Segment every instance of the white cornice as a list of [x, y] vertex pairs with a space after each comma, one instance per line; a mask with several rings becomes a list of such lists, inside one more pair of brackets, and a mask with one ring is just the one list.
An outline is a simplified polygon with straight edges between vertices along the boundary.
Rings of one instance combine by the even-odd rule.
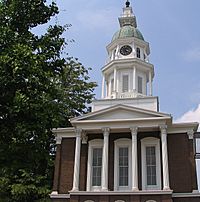
[[[149, 48], [149, 43], [145, 41], [138, 39], [134, 37], [130, 37], [122, 39], [117, 39], [109, 44], [109, 46], [108, 44], [106, 48], [108, 52], [110, 50], [111, 50], [117, 46], [117, 45], [121, 45], [134, 42], [138, 45], [144, 48], [150, 49]], [[149, 54], [149, 49], [148, 52]]]
[[107, 119], [99, 120], [83, 120], [73, 121], [70, 123], [74, 124], [78, 124], [93, 123], [108, 123], [123, 122], [145, 122], [149, 121], [162, 120], [171, 120], [171, 117], [152, 117], [148, 118], [144, 118], [130, 119], [112, 119], [108, 120], [110, 119], [105, 120]]
[[107, 64], [102, 68], [102, 70], [103, 74], [106, 70], [111, 68], [115, 66], [116, 68], [120, 67], [118, 68], [126, 67], [130, 67], [130, 63], [132, 63], [137, 64], [140, 68], [141, 69], [148, 71], [151, 70], [153, 73], [153, 78], [154, 76], [154, 68], [153, 64], [148, 63], [140, 59], [136, 58], [130, 58], [126, 59], [119, 59], [113, 60]]
[[[98, 111], [92, 112], [89, 113], [81, 116], [80, 117], [72, 118], [70, 121], [72, 124], [76, 122], [76, 121], [80, 121], [80, 120], [82, 121], [83, 119], [90, 118], [97, 115], [104, 114], [104, 113], [113, 111], [118, 109], [122, 109], [129, 110], [129, 111], [142, 113], [154, 116], [158, 116], [156, 117], [161, 118], [163, 117], [167, 119], [170, 118], [172, 118], [170, 114], [168, 114], [152, 111], [151, 110], [143, 109], [135, 107], [124, 105], [118, 104], [116, 105], [115, 105], [111, 107], [106, 108]], [[122, 121], [121, 118], [120, 120]], [[153, 116], [152, 118], [154, 118]]]
[[192, 137], [197, 130], [198, 128], [199, 123], [195, 122], [190, 122], [192, 123], [176, 123], [172, 124], [169, 128], [168, 126], [167, 133], [170, 134], [176, 133], [174, 134], [181, 133], [187, 133], [189, 137], [189, 139], [193, 139], [193, 137]]

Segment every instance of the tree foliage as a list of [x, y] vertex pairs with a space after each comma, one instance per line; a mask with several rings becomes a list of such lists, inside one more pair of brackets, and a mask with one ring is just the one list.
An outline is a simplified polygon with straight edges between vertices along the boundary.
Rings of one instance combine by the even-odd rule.
[[65, 47], [65, 40], [62, 35], [66, 28], [58, 25], [49, 26], [48, 30], [43, 35], [39, 36], [32, 32], [32, 28], [45, 24], [54, 16], [59, 13], [58, 8], [54, 2], [49, 4], [44, 0], [1, 0], [0, 3], [0, 105], [0, 197], [1, 201], [26, 201], [30, 202], [45, 198], [51, 189], [54, 152], [55, 143], [51, 128], [70, 126], [69, 118], [78, 115], [87, 111], [87, 106], [93, 97], [93, 91], [96, 84], [90, 81], [87, 70], [78, 60], [71, 57], [63, 58], [63, 51]]

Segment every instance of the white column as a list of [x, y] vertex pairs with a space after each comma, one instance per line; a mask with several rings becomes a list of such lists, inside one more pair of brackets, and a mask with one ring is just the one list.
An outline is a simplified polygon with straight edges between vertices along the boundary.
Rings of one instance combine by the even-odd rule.
[[138, 191], [138, 165], [137, 150], [137, 132], [138, 128], [137, 127], [134, 127], [130, 128], [132, 136], [132, 191]]
[[114, 90], [113, 88], [114, 92], [116, 92], [116, 88], [117, 84], [116, 86], [117, 76], [117, 71], [115, 67], [114, 70]]
[[82, 129], [76, 129], [76, 139], [75, 154], [74, 169], [73, 184], [72, 192], [73, 191], [79, 191], [79, 178], [80, 172], [79, 174], [80, 168], [80, 159], [81, 143], [81, 135]]
[[167, 127], [165, 124], [164, 126], [160, 126], [161, 134], [162, 150], [162, 161], [163, 177], [163, 190], [170, 190], [169, 181], [169, 175], [168, 162], [168, 158], [167, 141]]
[[103, 145], [103, 149], [102, 164], [102, 191], [108, 191], [108, 154], [109, 138], [109, 133], [110, 129], [108, 128], [104, 128], [102, 129], [103, 131], [104, 141]]
[[133, 91], [137, 90], [136, 89], [136, 67], [133, 67]]
[[152, 96], [152, 75], [150, 70], [149, 73], [149, 95]]
[[103, 100], [104, 96], [105, 92], [104, 93], [105, 89], [105, 76], [103, 74], [102, 83], [102, 93], [101, 97]]

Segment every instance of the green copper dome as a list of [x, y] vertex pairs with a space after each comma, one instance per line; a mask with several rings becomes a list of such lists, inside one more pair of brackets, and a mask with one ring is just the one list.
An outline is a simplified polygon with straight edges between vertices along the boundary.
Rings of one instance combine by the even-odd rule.
[[144, 41], [144, 38], [141, 32], [136, 28], [130, 25], [127, 25], [122, 27], [121, 26], [120, 30], [115, 33], [112, 39], [112, 42], [117, 39], [121, 39], [130, 37], [134, 37]]

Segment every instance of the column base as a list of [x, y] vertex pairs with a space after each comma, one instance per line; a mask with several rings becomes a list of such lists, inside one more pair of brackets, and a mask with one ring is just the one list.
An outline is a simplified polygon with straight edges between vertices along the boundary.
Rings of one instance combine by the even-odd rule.
[[172, 190], [168, 187], [164, 187], [163, 190], [164, 191], [170, 191]]
[[58, 191], [53, 191], [52, 190], [51, 195], [58, 195]]
[[78, 192], [80, 190], [78, 188], [74, 188], [69, 192]]
[[136, 187], [135, 187], [133, 188], [132, 189], [133, 192], [138, 192], [140, 190]]

